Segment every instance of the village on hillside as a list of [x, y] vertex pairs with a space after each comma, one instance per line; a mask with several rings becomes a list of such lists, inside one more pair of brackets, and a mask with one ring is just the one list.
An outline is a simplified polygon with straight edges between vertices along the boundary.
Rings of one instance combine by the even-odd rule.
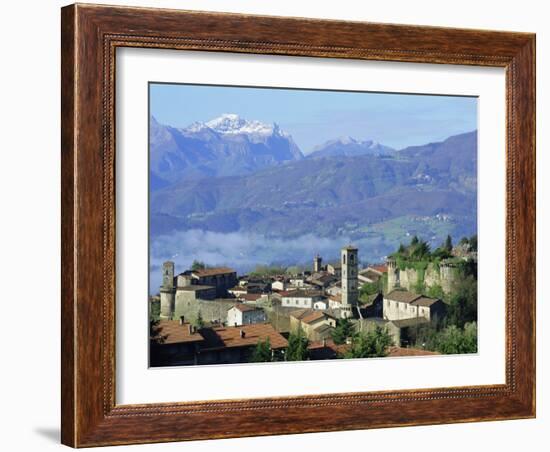
[[150, 363], [151, 367], [260, 362], [292, 361], [472, 353], [477, 353], [477, 237], [463, 238], [454, 246], [450, 236], [433, 252], [427, 243], [415, 236], [409, 244], [401, 246], [382, 263], [362, 265], [358, 248], [352, 245], [342, 246], [338, 260], [325, 263], [322, 256], [314, 255], [310, 268], [288, 267], [260, 267], [246, 275], [239, 275], [230, 267], [210, 267], [205, 263], [195, 261], [190, 268], [177, 274], [174, 262], [164, 262], [158, 295], [149, 297], [150, 327]]

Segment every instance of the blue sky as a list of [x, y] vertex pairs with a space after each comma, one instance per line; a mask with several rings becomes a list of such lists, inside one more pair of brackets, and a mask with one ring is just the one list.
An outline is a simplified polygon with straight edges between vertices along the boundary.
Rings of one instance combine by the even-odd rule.
[[467, 97], [332, 91], [234, 87], [150, 83], [150, 112], [159, 122], [177, 127], [184, 127], [196, 121], [207, 121], [225, 113], [235, 113], [246, 119], [254, 119], [269, 123], [276, 122], [284, 130], [290, 134], [304, 153], [308, 153], [316, 145], [341, 136], [351, 136], [357, 139], [371, 139], [398, 149], [408, 146], [443, 140], [449, 136], [477, 129], [477, 98]]

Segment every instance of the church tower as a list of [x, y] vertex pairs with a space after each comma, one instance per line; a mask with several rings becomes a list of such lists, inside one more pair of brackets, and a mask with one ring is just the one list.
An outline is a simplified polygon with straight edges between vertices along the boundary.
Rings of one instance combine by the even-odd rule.
[[160, 316], [161, 319], [171, 319], [174, 312], [175, 299], [174, 276], [174, 262], [168, 261], [163, 263], [162, 274], [162, 284], [160, 288], [160, 305], [161, 303]]
[[341, 314], [342, 318], [348, 318], [353, 316], [352, 308], [356, 307], [358, 302], [358, 249], [351, 245], [349, 245], [341, 249], [342, 284], [342, 310]]
[[318, 255], [320, 254], [316, 254], [313, 260], [313, 272], [316, 273], [321, 271], [322, 265], [322, 260], [321, 256]]

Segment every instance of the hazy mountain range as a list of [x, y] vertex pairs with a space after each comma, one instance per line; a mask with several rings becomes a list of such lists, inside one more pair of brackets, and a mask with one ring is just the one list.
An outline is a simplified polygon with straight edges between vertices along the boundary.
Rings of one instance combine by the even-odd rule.
[[[364, 259], [378, 260], [415, 232], [435, 245], [449, 233], [455, 237], [475, 233], [477, 218], [477, 131], [450, 137], [444, 141], [396, 150], [379, 143], [347, 137], [334, 139], [317, 147], [306, 157], [287, 133], [277, 125], [245, 120], [235, 115], [227, 114], [206, 123], [195, 123], [186, 128], [175, 128], [161, 124], [151, 117], [150, 131], [150, 239], [171, 237], [184, 231], [204, 231], [217, 234], [250, 234], [261, 238], [259, 247], [269, 247], [270, 240], [292, 241], [304, 236], [333, 240], [337, 250], [342, 240], [350, 240], [359, 245]], [[257, 258], [281, 260], [280, 252], [258, 249]], [[311, 256], [297, 256], [305, 250], [299, 247], [296, 256], [285, 254], [284, 260], [309, 261]]]

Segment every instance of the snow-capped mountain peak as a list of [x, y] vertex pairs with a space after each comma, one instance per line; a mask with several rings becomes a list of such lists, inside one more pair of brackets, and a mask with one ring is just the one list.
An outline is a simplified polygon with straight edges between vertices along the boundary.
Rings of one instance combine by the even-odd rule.
[[243, 134], [260, 137], [275, 135], [287, 137], [288, 135], [280, 129], [276, 123], [267, 124], [257, 120], [247, 120], [234, 113], [225, 113], [220, 116], [204, 123], [200, 122], [193, 123], [184, 130], [188, 132], [199, 132], [206, 129], [212, 130], [220, 134], [234, 135]]
[[330, 140], [320, 145], [316, 146], [308, 156], [309, 158], [324, 157], [347, 156], [372, 155], [378, 156], [383, 155], [388, 155], [394, 152], [392, 148], [383, 145], [373, 140], [369, 140], [357, 139], [350, 136], [342, 136], [336, 139]]

